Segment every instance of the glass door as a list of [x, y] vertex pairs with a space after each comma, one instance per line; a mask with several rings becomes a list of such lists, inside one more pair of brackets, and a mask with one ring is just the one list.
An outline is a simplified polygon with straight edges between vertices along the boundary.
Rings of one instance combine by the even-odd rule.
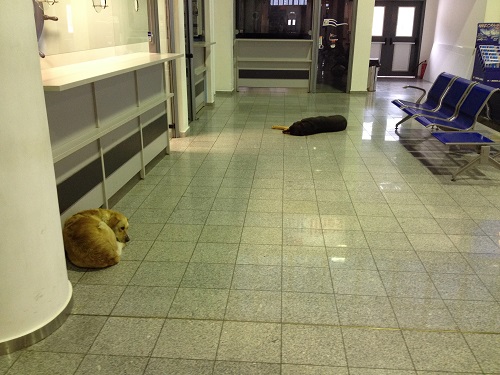
[[370, 58], [378, 58], [381, 64], [379, 76], [408, 76], [415, 77], [417, 73], [418, 57], [422, 15], [423, 1], [406, 1], [400, 0], [394, 1], [387, 0], [383, 1], [376, 1], [375, 5], [372, 32], [372, 42]]
[[320, 8], [319, 12], [320, 16], [318, 29], [319, 33], [317, 43], [318, 48], [317, 57], [315, 92], [347, 92], [351, 32], [353, 21], [352, 17], [353, 11], [353, 2], [349, 0], [321, 0]]

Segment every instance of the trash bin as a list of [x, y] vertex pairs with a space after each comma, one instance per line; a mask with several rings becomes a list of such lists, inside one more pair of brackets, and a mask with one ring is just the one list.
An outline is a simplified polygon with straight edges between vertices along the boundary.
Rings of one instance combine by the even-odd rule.
[[367, 91], [372, 92], [376, 91], [376, 89], [378, 73], [380, 67], [380, 63], [379, 59], [374, 59], [370, 58], [369, 63], [368, 81], [367, 86]]

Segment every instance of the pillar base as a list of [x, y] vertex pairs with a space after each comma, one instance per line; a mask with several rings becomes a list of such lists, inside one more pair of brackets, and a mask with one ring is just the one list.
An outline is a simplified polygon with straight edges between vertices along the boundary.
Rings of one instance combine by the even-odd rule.
[[28, 334], [4, 342], [0, 342], [0, 356], [12, 353], [19, 350], [29, 347], [42, 340], [50, 335], [64, 324], [71, 312], [73, 306], [72, 287], [70, 282], [70, 292], [69, 301], [60, 313], [48, 323], [45, 325]]

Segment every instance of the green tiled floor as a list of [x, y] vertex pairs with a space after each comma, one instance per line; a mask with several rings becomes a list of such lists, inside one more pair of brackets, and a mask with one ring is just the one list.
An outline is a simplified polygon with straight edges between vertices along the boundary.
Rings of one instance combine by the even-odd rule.
[[[68, 321], [50, 337], [25, 350], [0, 358], [0, 374], [298, 374], [383, 375], [500, 374], [500, 173], [487, 166], [460, 176], [457, 182], [450, 182], [451, 171], [469, 156], [459, 149], [448, 150], [430, 137], [429, 131], [415, 123], [403, 124], [396, 135], [394, 128], [402, 113], [389, 103], [392, 98], [413, 98], [400, 81], [389, 83], [381, 81], [375, 94], [313, 94], [282, 90], [257, 90], [217, 95], [215, 105], [203, 108], [187, 137], [171, 140], [172, 152], [150, 168], [146, 178], [133, 187], [114, 207], [129, 216], [131, 240], [120, 263], [108, 269], [89, 271], [69, 267], [69, 276], [74, 286], [74, 308]], [[296, 138], [271, 129], [272, 124], [290, 124], [305, 116], [341, 114], [348, 118], [347, 131]], [[481, 131], [492, 131], [479, 124]]]

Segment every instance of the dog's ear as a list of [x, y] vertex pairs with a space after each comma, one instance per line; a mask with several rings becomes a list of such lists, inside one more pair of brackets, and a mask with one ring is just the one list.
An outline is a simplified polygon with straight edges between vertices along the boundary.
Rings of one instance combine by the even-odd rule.
[[118, 225], [119, 221], [120, 221], [116, 215], [111, 215], [107, 223], [110, 228], [114, 228]]

